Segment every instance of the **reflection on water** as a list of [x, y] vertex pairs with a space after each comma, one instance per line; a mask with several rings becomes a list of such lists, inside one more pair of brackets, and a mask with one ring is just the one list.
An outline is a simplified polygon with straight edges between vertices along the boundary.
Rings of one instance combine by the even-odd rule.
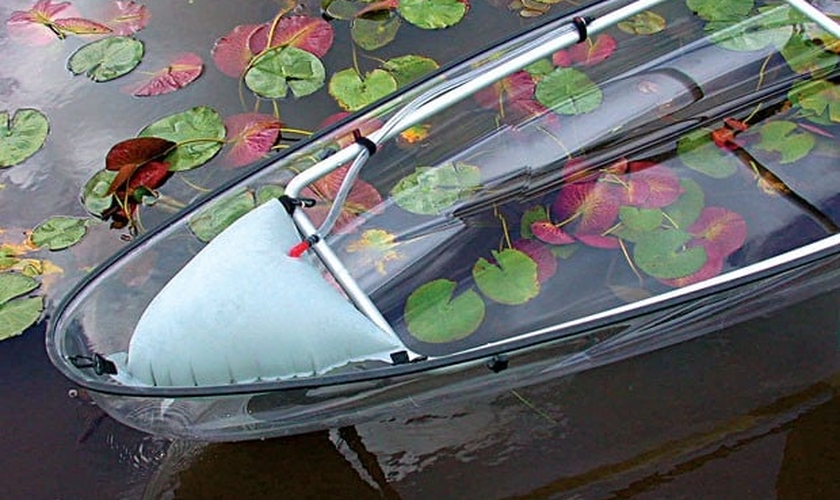
[[[345, 429], [253, 443], [202, 445], [176, 442], [144, 494], [146, 499], [255, 498], [460, 498], [464, 499], [547, 498], [694, 498], [700, 493], [707, 498], [834, 498], [840, 495], [836, 474], [840, 441], [840, 369], [838, 291], [803, 304], [694, 341], [623, 362], [491, 397], [461, 401], [418, 416], [383, 420]], [[799, 320], [805, 317], [815, 320], [804, 329]]]

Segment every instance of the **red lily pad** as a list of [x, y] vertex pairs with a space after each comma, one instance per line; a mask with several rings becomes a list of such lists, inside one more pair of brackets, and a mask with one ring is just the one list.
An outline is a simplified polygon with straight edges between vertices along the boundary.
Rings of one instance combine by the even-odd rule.
[[660, 208], [672, 204], [683, 193], [683, 189], [675, 172], [668, 167], [650, 162], [631, 162], [630, 168], [633, 172], [627, 181], [627, 196], [626, 203], [643, 208]]
[[128, 87], [124, 90], [138, 97], [146, 97], [167, 94], [183, 88], [198, 78], [203, 71], [203, 59], [195, 53], [185, 53], [178, 56], [171, 64], [149, 76], [144, 82]]
[[236, 78], [241, 77], [249, 63], [256, 54], [251, 50], [249, 41], [252, 35], [265, 25], [259, 24], [248, 24], [244, 25], [239, 25], [216, 41], [211, 53], [214, 63], [219, 70], [226, 75]]
[[604, 182], [582, 182], [566, 185], [561, 189], [555, 202], [552, 207], [555, 215], [562, 224], [576, 222], [574, 234], [599, 234], [610, 228], [617, 219], [622, 195], [619, 188], [612, 184]]
[[543, 242], [554, 245], [561, 245], [575, 243], [575, 238], [556, 225], [548, 220], [534, 222], [530, 226], [530, 230], [534, 237]]
[[[175, 148], [176, 143], [168, 140], [155, 137], [141, 137], [122, 141], [111, 148], [106, 157], [106, 170], [119, 172], [111, 183], [107, 194], [113, 193], [131, 181], [141, 167], [149, 163], [162, 158]], [[146, 186], [152, 189], [158, 186]]]
[[532, 75], [525, 71], [519, 71], [512, 74], [491, 86], [479, 91], [474, 94], [475, 99], [481, 107], [498, 111], [502, 111], [508, 103], [521, 100], [531, 100], [537, 87]]
[[291, 46], [307, 51], [318, 57], [323, 57], [333, 44], [334, 34], [332, 26], [321, 18], [305, 16], [294, 16], [280, 19], [275, 28], [270, 44], [268, 38], [272, 23], [264, 24], [253, 31], [247, 39], [249, 51], [253, 54], [258, 54], [267, 49], [280, 46]]
[[133, 1], [116, 1], [111, 4], [103, 19], [106, 19], [105, 24], [107, 24], [115, 34], [124, 36], [131, 35], [145, 28], [151, 16], [150, 15], [146, 6]]
[[590, 66], [601, 62], [609, 58], [616, 49], [617, 44], [614, 38], [606, 34], [602, 34], [596, 37], [594, 41], [589, 39], [570, 48], [556, 52], [552, 57], [553, 63], [557, 66], [564, 67], [568, 67], [576, 64], [584, 66]]
[[111, 28], [98, 22], [92, 20], [81, 18], [63, 18], [54, 20], [52, 26], [63, 35], [69, 34], [80, 35], [104, 35], [112, 32]]
[[728, 209], [720, 207], [705, 207], [699, 217], [690, 227], [688, 231], [694, 238], [694, 242], [703, 247], [711, 258], [723, 259], [740, 248], [745, 242], [748, 229], [747, 223], [741, 215]]
[[[382, 202], [381, 194], [369, 183], [360, 179], [356, 179], [337, 220], [333, 231], [341, 233], [350, 232], [353, 228], [353, 224], [360, 214], [371, 211]], [[349, 167], [349, 164], [336, 170], [315, 182], [309, 187], [302, 191], [301, 196], [317, 199], [318, 203], [313, 207], [307, 209], [307, 213], [317, 227], [324, 221]]]
[[45, 46], [64, 36], [51, 27], [56, 19], [71, 18], [80, 18], [82, 14], [69, 2], [54, 2], [50, 0], [38, 0], [28, 11], [14, 11], [6, 21], [6, 26], [10, 39], [18, 43], [35, 46]]
[[166, 162], [158, 161], [151, 161], [138, 168], [128, 181], [127, 191], [129, 196], [133, 195], [135, 191], [141, 188], [146, 188], [150, 190], [154, 190], [163, 185], [171, 173], [169, 170], [170, 165]]
[[234, 168], [243, 166], [253, 162], [265, 156], [275, 144], [280, 136], [281, 122], [272, 115], [257, 113], [245, 113], [232, 116], [225, 119], [225, 127], [227, 131], [227, 141], [231, 146], [224, 158], [227, 164]]
[[550, 249], [545, 245], [533, 239], [520, 239], [513, 242], [512, 247], [517, 250], [526, 254], [537, 264], [537, 279], [540, 284], [544, 283], [556, 273], [557, 267], [557, 261]]

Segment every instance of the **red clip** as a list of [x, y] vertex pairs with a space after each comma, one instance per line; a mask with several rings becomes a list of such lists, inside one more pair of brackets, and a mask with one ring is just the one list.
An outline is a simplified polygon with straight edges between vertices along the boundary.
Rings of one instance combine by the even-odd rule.
[[314, 234], [309, 236], [305, 239], [299, 243], [295, 245], [289, 250], [288, 255], [293, 258], [298, 258], [302, 256], [311, 246], [319, 241], [318, 235]]

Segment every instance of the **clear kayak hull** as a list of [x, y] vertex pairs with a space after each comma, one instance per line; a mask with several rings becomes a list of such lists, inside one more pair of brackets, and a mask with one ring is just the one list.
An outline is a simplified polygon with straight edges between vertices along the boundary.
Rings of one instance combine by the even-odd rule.
[[[671, 345], [840, 287], [840, 185], [837, 104], [836, 23], [795, 3], [763, 6], [741, 19], [720, 23], [677, 2], [602, 2], [570, 18], [555, 20], [451, 67], [319, 135], [183, 212], [168, 224], [144, 236], [92, 275], [62, 305], [48, 332], [47, 350], [59, 370], [90, 390], [101, 406], [119, 421], [153, 433], [210, 440], [250, 439], [355, 423], [461, 395], [531, 384]], [[196, 230], [196, 221], [244, 198], [259, 206], [210, 241]], [[661, 9], [671, 20], [660, 33], [634, 36], [613, 26], [648, 9]], [[607, 53], [580, 49], [610, 42], [621, 42]]]

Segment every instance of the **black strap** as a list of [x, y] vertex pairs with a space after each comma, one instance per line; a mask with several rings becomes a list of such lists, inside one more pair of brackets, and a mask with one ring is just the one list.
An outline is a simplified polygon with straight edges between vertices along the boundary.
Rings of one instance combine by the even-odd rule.
[[362, 136], [360, 131], [357, 129], [353, 131], [353, 136], [356, 143], [364, 147], [368, 152], [369, 156], [373, 156], [377, 150], [377, 145], [373, 141], [366, 137]]
[[578, 33], [579, 37], [578, 43], [585, 41], [588, 37], [587, 26], [592, 19], [584, 17], [577, 16], [572, 19], [572, 22], [576, 29]]
[[312, 207], [316, 204], [316, 200], [309, 198], [293, 198], [289, 196], [285, 195], [281, 195], [278, 199], [284, 207], [289, 214], [291, 215], [297, 207], [303, 207], [307, 208]]

